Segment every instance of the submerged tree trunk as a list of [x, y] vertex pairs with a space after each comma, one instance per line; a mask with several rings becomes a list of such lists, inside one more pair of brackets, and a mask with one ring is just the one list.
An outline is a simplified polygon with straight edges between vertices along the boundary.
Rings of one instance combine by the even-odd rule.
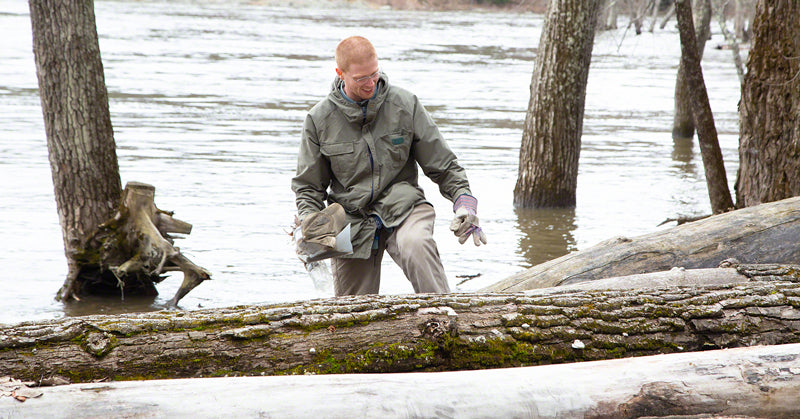
[[[154, 187], [132, 182], [123, 197], [94, 13], [93, 0], [29, 0], [34, 52], [55, 195], [68, 265], [68, 274], [56, 297], [63, 301], [78, 300], [83, 295], [156, 295], [155, 283], [161, 281], [164, 271], [181, 270], [184, 274], [184, 283], [173, 299], [174, 304], [190, 290], [209, 277], [209, 273], [186, 259], [172, 244], [169, 232], [189, 234], [190, 225], [171, 218], [170, 214], [157, 210], [153, 202]], [[144, 190], [150, 201], [137, 199]]]
[[514, 292], [595, 280], [605, 278], [668, 270], [677, 267], [689, 269], [717, 267], [723, 260], [733, 258], [742, 263], [798, 263], [800, 257], [800, 197], [738, 210], [633, 238], [619, 237], [598, 244], [589, 248], [542, 263], [485, 288], [483, 291]]
[[596, 26], [602, 0], [556, 0], [549, 3], [543, 28], [531, 84], [531, 94], [523, 132], [517, 181], [514, 192], [514, 206], [530, 208], [575, 206], [577, 179], [586, 89]]
[[800, 341], [800, 282], [797, 266], [739, 269], [745, 282], [702, 286], [666, 286], [592, 290], [554, 288], [526, 294], [375, 295], [325, 299], [288, 304], [186, 312], [172, 311], [114, 316], [96, 315], [0, 327], [0, 374], [28, 381], [59, 375], [78, 381], [241, 375], [432, 371], [494, 368], [593, 360], [764, 344], [777, 344]]
[[[712, 211], [716, 214], [732, 210], [734, 206], [729, 189], [721, 151], [705, 85], [700, 61], [702, 55], [699, 51], [692, 21], [692, 12], [689, 0], [676, 0], [676, 13], [681, 41], [681, 63], [680, 68], [684, 70], [683, 75], [688, 100], [698, 135], [698, 141], [704, 166], [706, 180]], [[704, 3], [709, 4], [704, 25], [707, 29], [710, 18], [710, 0], [703, 0]], [[701, 36], [708, 37], [707, 32]]]
[[93, 1], [89, 0], [29, 0], [33, 34], [33, 46], [55, 195], [69, 269], [65, 285], [59, 293], [59, 297], [67, 299], [73, 295], [68, 291], [70, 284], [79, 276], [81, 268], [74, 257], [86, 248], [88, 240], [100, 224], [112, 217], [121, 195], [121, 184], [94, 15]]
[[[678, 68], [675, 87], [673, 125], [672, 136], [675, 141], [690, 139], [693, 137], [695, 130], [695, 123], [692, 110], [692, 95], [695, 93], [690, 85], [688, 80], [684, 61], [682, 58]], [[693, 25], [696, 35], [696, 42], [699, 60], [702, 60], [704, 50], [706, 42], [710, 36], [711, 5], [710, 0], [695, 0], [693, 14]]]
[[740, 164], [736, 182], [737, 206], [744, 207], [800, 195], [800, 2], [794, 1], [763, 0], [757, 3], [753, 31], [753, 41], [749, 56], [740, 106], [740, 137], [739, 152]]

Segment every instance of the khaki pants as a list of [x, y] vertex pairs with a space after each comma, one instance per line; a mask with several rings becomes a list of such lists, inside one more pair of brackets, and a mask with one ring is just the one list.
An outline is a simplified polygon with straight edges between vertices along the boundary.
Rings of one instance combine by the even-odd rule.
[[433, 235], [435, 215], [433, 207], [428, 204], [422, 204], [415, 207], [410, 215], [389, 235], [386, 230], [382, 230], [379, 239], [378, 249], [373, 250], [369, 259], [337, 258], [331, 259], [335, 296], [367, 294], [378, 294], [380, 285], [381, 261], [385, 250], [403, 271], [416, 293], [449, 293], [450, 290]]

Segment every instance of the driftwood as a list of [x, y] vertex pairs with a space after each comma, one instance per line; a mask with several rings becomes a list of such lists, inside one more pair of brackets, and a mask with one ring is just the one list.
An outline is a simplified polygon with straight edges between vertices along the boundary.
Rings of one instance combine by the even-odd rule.
[[62, 375], [77, 383], [95, 380], [151, 379], [230, 375], [438, 371], [508, 367], [604, 359], [800, 341], [800, 268], [791, 266], [747, 267], [723, 270], [733, 281], [687, 286], [683, 285], [630, 288], [624, 284], [608, 290], [556, 288], [516, 294], [471, 294], [343, 297], [269, 306], [254, 306], [185, 312], [173, 310], [150, 313], [111, 316], [95, 315], [0, 327], [0, 375], [28, 381]]
[[155, 187], [147, 184], [130, 181], [125, 188], [119, 208], [114, 217], [101, 225], [87, 244], [87, 248], [74, 257], [82, 268], [75, 277], [69, 277], [59, 292], [59, 299], [77, 299], [89, 295], [120, 295], [122, 299], [127, 295], [141, 295], [157, 296], [155, 284], [164, 279], [163, 273], [180, 270], [184, 276], [183, 282], [170, 303], [175, 306], [179, 300], [203, 281], [210, 278], [210, 273], [187, 259], [174, 244], [172, 233], [187, 234], [191, 233], [192, 225], [172, 217], [173, 213], [160, 210], [154, 204]]
[[795, 418], [800, 417], [800, 344], [792, 344], [652, 356], [628, 359], [516, 368], [434, 373], [366, 374], [265, 377], [243, 377], [119, 382], [81, 384], [39, 389], [40, 396], [22, 403], [0, 396], [0, 417], [178, 417], [405, 418], [414, 417], [599, 419], [656, 417], [687, 418]]
[[715, 268], [724, 260], [732, 258], [742, 263], [799, 263], [800, 257], [800, 196], [771, 203], [763, 204], [709, 217], [701, 220], [634, 238], [620, 237], [603, 242], [587, 249], [569, 254], [535, 266], [481, 290], [481, 291], [514, 292], [562, 285], [599, 279], [651, 272], [665, 271], [677, 266], [688, 269]]

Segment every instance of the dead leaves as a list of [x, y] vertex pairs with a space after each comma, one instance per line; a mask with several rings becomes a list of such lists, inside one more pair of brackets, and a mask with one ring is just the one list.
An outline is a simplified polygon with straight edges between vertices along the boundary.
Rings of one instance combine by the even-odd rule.
[[21, 402], [25, 401], [29, 398], [34, 398], [39, 397], [43, 394], [40, 390], [28, 387], [36, 384], [32, 382], [24, 382], [5, 375], [4, 377], [0, 377], [0, 397], [9, 396]]

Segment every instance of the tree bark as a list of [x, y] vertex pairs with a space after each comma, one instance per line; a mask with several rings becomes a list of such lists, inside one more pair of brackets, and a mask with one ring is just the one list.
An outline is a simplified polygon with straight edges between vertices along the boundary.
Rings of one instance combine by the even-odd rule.
[[749, 56], [740, 105], [740, 135], [739, 154], [740, 164], [736, 180], [737, 206], [744, 207], [800, 195], [800, 4], [796, 1], [763, 0], [757, 2], [753, 31], [753, 41]]
[[531, 208], [552, 207], [570, 207], [575, 206], [578, 168], [586, 90], [595, 30], [602, 0], [557, 0], [549, 3], [543, 28], [531, 84], [531, 94], [523, 132], [517, 181], [514, 193], [514, 206]]
[[172, 300], [173, 304], [210, 275], [205, 269], [195, 265], [174, 248], [169, 233], [188, 233], [192, 227], [187, 223], [172, 219], [171, 214], [158, 210], [153, 203], [154, 187], [133, 182], [123, 198], [118, 164], [92, 0], [29, 0], [33, 37], [33, 46], [55, 195], [68, 265], [68, 274], [56, 298], [63, 301], [79, 300], [84, 295], [158, 295], [154, 284], [163, 280], [162, 273], [168, 270], [181, 270], [184, 274], [183, 284]]
[[[676, 13], [681, 41], [681, 66], [684, 70], [685, 84], [689, 91], [688, 97], [698, 137], [712, 211], [716, 214], [732, 210], [734, 206], [729, 189], [721, 151], [700, 64], [701, 58], [692, 22], [692, 12], [689, 0], [676, 0]], [[710, 15], [710, 0], [702, 0], [709, 8], [706, 18], [705, 27], [709, 27]]]
[[724, 259], [733, 258], [742, 263], [797, 263], [800, 259], [800, 209], [800, 197], [733, 211], [634, 238], [619, 237], [535, 266], [490, 286], [481, 291], [515, 292], [594, 280], [603, 278], [669, 270], [674, 267], [683, 267], [687, 269], [716, 268]]
[[115, 316], [98, 315], [0, 327], [0, 374], [30, 381], [61, 374], [76, 382], [104, 379], [139, 379], [234, 375], [433, 371], [491, 368], [582, 361], [764, 344], [800, 342], [800, 285], [797, 267], [776, 267], [765, 270], [739, 270], [754, 277], [746, 283], [700, 286], [644, 287], [605, 290], [551, 289], [525, 294], [475, 294], [380, 296], [375, 295], [318, 300], [289, 304], [187, 312], [173, 311]]
[[[33, 46], [55, 195], [69, 269], [65, 285], [79, 276], [80, 268], [74, 257], [85, 248], [88, 240], [98, 226], [113, 215], [121, 193], [121, 184], [97, 34], [92, 0], [30, 0]], [[58, 294], [66, 298], [62, 291]]]
[[[692, 98], [695, 93], [690, 85], [686, 74], [687, 70], [682, 58], [678, 68], [675, 87], [673, 129], [672, 134], [673, 140], [677, 141], [690, 139], [694, 136], [695, 128], [695, 123], [692, 110]], [[694, 11], [693, 26], [696, 32], [696, 42], [699, 60], [701, 62], [706, 42], [710, 36], [711, 0], [694, 0]]]
[[239, 417], [381, 418], [436, 417], [485, 418], [618, 419], [651, 417], [690, 418], [800, 418], [800, 372], [797, 368], [800, 343], [641, 357], [627, 359], [515, 368], [432, 373], [322, 375], [302, 376], [205, 378], [199, 379], [92, 383], [36, 389], [38, 398], [23, 403], [0, 397], [0, 417], [106, 417], [111, 412], [120, 417], [198, 417], [218, 416]]

